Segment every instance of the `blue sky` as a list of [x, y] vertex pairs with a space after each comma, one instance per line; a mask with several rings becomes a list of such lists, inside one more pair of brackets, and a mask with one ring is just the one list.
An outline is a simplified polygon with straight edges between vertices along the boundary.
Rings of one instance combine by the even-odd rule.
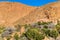
[[19, 2], [23, 4], [25, 4], [31, 6], [41, 6], [52, 2], [56, 2], [58, 0], [0, 0], [0, 1], [4, 1], [15, 2]]

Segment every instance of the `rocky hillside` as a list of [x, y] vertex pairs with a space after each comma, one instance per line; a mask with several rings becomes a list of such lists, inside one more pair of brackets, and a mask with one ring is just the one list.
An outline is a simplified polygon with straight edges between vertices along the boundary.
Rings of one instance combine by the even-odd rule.
[[60, 2], [53, 2], [55, 3], [51, 3], [40, 7], [35, 8], [35, 10], [33, 10], [26, 16], [25, 16], [14, 23], [24, 24], [29, 23], [33, 23], [38, 21], [42, 21], [46, 22], [51, 21], [55, 22], [60, 19]]
[[34, 7], [25, 5], [20, 3], [14, 2], [0, 2], [0, 24], [8, 25], [17, 24], [27, 24], [25, 23], [29, 24], [27, 23], [33, 23], [39, 21], [46, 21], [44, 22], [50, 21], [57, 22], [55, 21], [60, 20], [60, 2], [56, 2], [52, 3], [39, 7]]
[[9, 25], [13, 23], [19, 19], [29, 14], [30, 12], [31, 11], [35, 9], [35, 7], [33, 7], [25, 5], [19, 3], [13, 2], [0, 2], [0, 24], [9, 24]]

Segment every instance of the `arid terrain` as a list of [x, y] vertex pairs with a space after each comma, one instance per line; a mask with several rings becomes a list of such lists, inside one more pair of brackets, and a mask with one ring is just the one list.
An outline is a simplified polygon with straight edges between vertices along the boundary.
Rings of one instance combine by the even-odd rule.
[[27, 15], [33, 10], [36, 8], [34, 7], [32, 7], [24, 5], [19, 3], [13, 2], [9, 3], [11, 2], [0, 2], [0, 24], [9, 24], [9, 25], [15, 22], [23, 17]]
[[0, 24], [8, 25], [17, 24], [19, 23], [20, 24], [33, 23], [39, 21], [51, 21], [55, 22], [55, 21], [60, 19], [60, 2], [56, 2], [52, 3], [39, 7], [34, 7], [25, 5], [20, 3], [14, 2], [0, 2]]
[[6, 40], [4, 39], [9, 40], [44, 40], [42, 39], [47, 40], [60, 40], [60, 2], [55, 2], [47, 4], [43, 6], [37, 7], [29, 6], [16, 2], [0, 2], [0, 40]]

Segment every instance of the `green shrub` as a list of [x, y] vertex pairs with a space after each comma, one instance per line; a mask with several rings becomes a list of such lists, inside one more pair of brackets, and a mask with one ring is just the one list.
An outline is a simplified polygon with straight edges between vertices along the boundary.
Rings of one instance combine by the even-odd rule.
[[17, 33], [14, 35], [14, 39], [16, 40], [19, 40], [19, 37]]
[[44, 37], [44, 34], [40, 33], [39, 30], [40, 29], [33, 28], [31, 29], [29, 29], [25, 34], [25, 35], [29, 40], [33, 39], [34, 40], [40, 40], [44, 39], [45, 35]]
[[56, 28], [60, 35], [60, 24], [58, 24], [57, 23]]
[[59, 33], [55, 30], [50, 30], [49, 34], [47, 34], [51, 37], [55, 38], [56, 39]]
[[37, 22], [38, 25], [46, 25], [51, 23], [53, 22]]
[[59, 35], [57, 34], [59, 34], [57, 30], [52, 30], [44, 28], [43, 27], [42, 32], [47, 36], [49, 36], [55, 38]]
[[5, 27], [0, 27], [0, 35], [3, 31], [4, 32]]
[[41, 30], [47, 37], [50, 32], [50, 29], [44, 28]]

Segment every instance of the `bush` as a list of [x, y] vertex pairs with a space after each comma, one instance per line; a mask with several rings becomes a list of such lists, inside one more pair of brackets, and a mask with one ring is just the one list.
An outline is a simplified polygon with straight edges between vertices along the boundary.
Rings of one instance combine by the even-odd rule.
[[48, 35], [48, 36], [52, 37], [56, 39], [59, 33], [55, 30], [50, 30], [49, 34]]
[[56, 28], [60, 35], [60, 25], [58, 24], [57, 23]]
[[15, 40], [19, 40], [19, 37], [17, 33], [14, 35]]
[[45, 35], [44, 37], [44, 34], [40, 33], [39, 30], [40, 29], [31, 28], [33, 29], [29, 29], [25, 34], [25, 35], [29, 40], [33, 39], [34, 40], [40, 40], [44, 39]]
[[41, 30], [47, 37], [50, 32], [50, 29], [44, 28]]
[[5, 27], [1, 26], [3, 27], [0, 27], [0, 35], [3, 31], [4, 32]]
[[53, 22], [37, 22], [38, 25], [46, 25], [51, 23]]
[[43, 30], [42, 28], [42, 32], [45, 33], [46, 36], [52, 37], [56, 39], [58, 35], [59, 34], [57, 30], [52, 30], [44, 28]]

